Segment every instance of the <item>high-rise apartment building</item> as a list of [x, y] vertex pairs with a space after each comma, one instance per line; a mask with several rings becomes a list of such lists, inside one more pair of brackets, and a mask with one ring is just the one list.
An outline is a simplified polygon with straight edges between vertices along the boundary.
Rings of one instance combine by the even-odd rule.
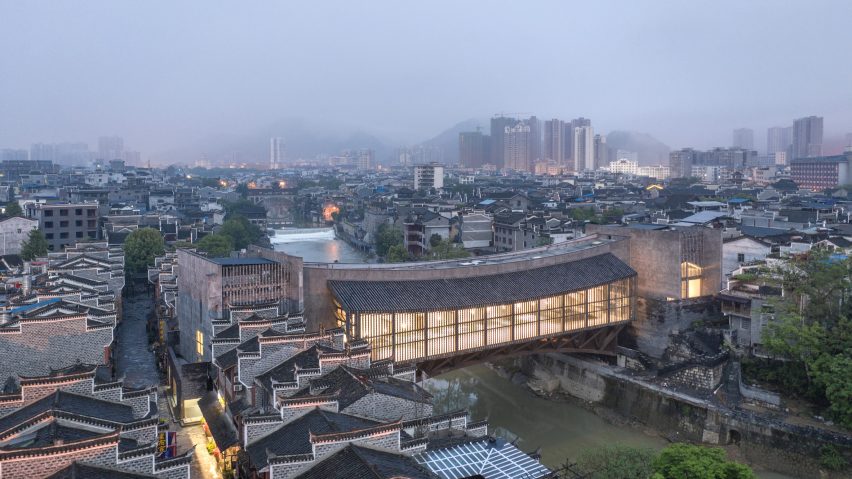
[[270, 169], [280, 169], [285, 164], [286, 148], [286, 144], [284, 138], [278, 137], [272, 137], [270, 140]]
[[793, 126], [792, 149], [791, 159], [813, 157], [821, 156], [822, 152], [823, 136], [823, 118], [815, 116], [800, 118], [795, 120]]
[[123, 138], [116, 136], [110, 136], [106, 137], [100, 137], [98, 141], [98, 158], [107, 161], [115, 159], [123, 159], [124, 145]]
[[557, 119], [553, 119], [545, 121], [544, 132], [544, 159], [551, 160], [560, 166], [564, 166], [566, 162], [566, 157], [565, 153], [566, 149], [565, 140], [565, 122]]
[[514, 126], [517, 122], [516, 119], [507, 117], [500, 115], [492, 118], [490, 123], [491, 141], [491, 159], [490, 163], [494, 165], [498, 168], [503, 168], [505, 165], [504, 157], [505, 151], [505, 145], [504, 138], [506, 128]]
[[415, 190], [426, 189], [439, 189], [443, 188], [444, 170], [444, 166], [436, 163], [431, 164], [417, 165], [414, 168], [414, 186]]
[[31, 145], [29, 158], [34, 161], [41, 161], [79, 166], [86, 165], [97, 154], [93, 153], [88, 150], [88, 145], [84, 143], [69, 143], [47, 144], [38, 143]]
[[739, 148], [747, 150], [754, 150], [754, 130], [747, 128], [733, 129], [733, 140], [732, 144], [734, 148]]
[[787, 153], [792, 143], [792, 127], [772, 127], [767, 129], [767, 154], [772, 155], [780, 152]]
[[594, 132], [592, 126], [575, 126], [573, 130], [573, 137], [572, 142], [573, 152], [572, 157], [574, 161], [575, 171], [581, 171], [585, 170], [592, 171], [595, 169], [594, 136]]
[[461, 166], [467, 168], [479, 168], [490, 161], [490, 137], [479, 131], [474, 132], [461, 132], [459, 135], [459, 161]]
[[529, 124], [523, 121], [519, 121], [512, 126], [505, 127], [504, 132], [504, 168], [519, 171], [529, 171], [530, 167], [533, 162], [530, 157], [531, 150], [532, 134], [531, 128]]
[[368, 170], [372, 168], [374, 164], [374, 151], [371, 149], [362, 149], [358, 151], [356, 165], [357, 169], [362, 170]]
[[19, 149], [0, 149], [0, 162], [4, 162], [8, 161], [13, 162], [25, 162], [29, 160], [29, 153], [27, 150]]
[[696, 162], [696, 151], [690, 148], [686, 148], [679, 150], [670, 152], [669, 164], [670, 168], [670, 176], [673, 178], [684, 178], [691, 177], [692, 167]]
[[594, 158], [595, 170], [606, 167], [609, 163], [609, 150], [606, 143], [606, 137], [599, 134], [594, 136]]

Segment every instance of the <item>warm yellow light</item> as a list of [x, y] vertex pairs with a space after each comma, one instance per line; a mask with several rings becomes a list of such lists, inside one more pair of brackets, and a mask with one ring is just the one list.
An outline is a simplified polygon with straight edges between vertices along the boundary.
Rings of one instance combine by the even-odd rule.
[[286, 188], [286, 181], [282, 180], [281, 179], [278, 183], [278, 187], [282, 189]]
[[340, 212], [339, 207], [334, 204], [326, 204], [323, 210], [323, 219], [326, 221], [334, 221], [333, 215]]

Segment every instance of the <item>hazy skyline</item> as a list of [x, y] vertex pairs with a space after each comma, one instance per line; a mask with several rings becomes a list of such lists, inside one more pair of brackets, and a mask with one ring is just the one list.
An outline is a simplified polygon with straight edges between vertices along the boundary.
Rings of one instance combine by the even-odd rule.
[[766, 127], [792, 124], [794, 117], [824, 115], [826, 136], [841, 136], [852, 130], [852, 67], [847, 50], [852, 41], [852, 1], [765, 1], [437, 2], [217, 2], [0, 1], [0, 147], [28, 148], [32, 142], [85, 141], [93, 147], [99, 135], [121, 135], [128, 147], [150, 156], [177, 149], [197, 155], [210, 138], [250, 136], [285, 118], [298, 118], [374, 134], [388, 142], [416, 144], [467, 118], [485, 118], [497, 112], [536, 114], [540, 119], [591, 117], [596, 131], [629, 130], [649, 133], [674, 148], [728, 146], [733, 128], [754, 128], [756, 148], [765, 148]]

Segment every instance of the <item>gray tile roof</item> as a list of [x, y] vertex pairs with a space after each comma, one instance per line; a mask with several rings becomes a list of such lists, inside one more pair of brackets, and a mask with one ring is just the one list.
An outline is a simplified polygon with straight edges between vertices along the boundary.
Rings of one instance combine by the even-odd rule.
[[634, 276], [636, 272], [632, 268], [610, 253], [561, 264], [516, 272], [466, 278], [414, 281], [328, 281], [329, 288], [347, 311], [418, 311], [452, 309], [521, 301], [583, 289]]
[[410, 479], [432, 479], [438, 477], [418, 464], [411, 457], [367, 448], [354, 445], [350, 445], [317, 464], [308, 471], [298, 476], [297, 479], [349, 479], [354, 478], [373, 479], [388, 479], [404, 477]]
[[245, 447], [253, 465], [259, 469], [263, 467], [268, 463], [269, 455], [283, 456], [290, 455], [309, 454], [313, 452], [312, 445], [310, 441], [310, 434], [341, 433], [370, 428], [379, 425], [379, 422], [364, 419], [349, 415], [324, 411], [317, 408], [301, 417], [252, 442]]

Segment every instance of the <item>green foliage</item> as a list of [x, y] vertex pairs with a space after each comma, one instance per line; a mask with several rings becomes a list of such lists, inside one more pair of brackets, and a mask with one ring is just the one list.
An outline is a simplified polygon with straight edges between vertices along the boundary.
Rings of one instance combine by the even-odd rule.
[[591, 221], [599, 217], [594, 207], [581, 207], [577, 208], [570, 208], [570, 215], [573, 220], [582, 221]]
[[20, 205], [17, 201], [11, 201], [6, 204], [5, 209], [5, 214], [8, 216], [23, 216], [23, 211]]
[[124, 245], [125, 265], [125, 269], [128, 274], [140, 273], [146, 270], [149, 265], [153, 264], [155, 257], [164, 254], [164, 243], [163, 238], [158, 230], [151, 228], [143, 228], [132, 232], [126, 239]]
[[392, 263], [396, 263], [408, 261], [410, 259], [410, 255], [406, 249], [402, 244], [395, 244], [388, 249], [385, 257], [387, 262]]
[[241, 183], [236, 186], [235, 190], [243, 199], [247, 198], [249, 191], [248, 185], [245, 183]]
[[256, 242], [263, 237], [264, 233], [257, 226], [253, 224], [246, 218], [242, 216], [235, 215], [227, 219], [216, 233], [226, 236], [230, 238], [234, 249], [243, 249]]
[[194, 244], [190, 242], [184, 241], [177, 241], [173, 243], [172, 243], [171, 247], [174, 249], [183, 248], [194, 248], [198, 247]]
[[655, 472], [652, 479], [752, 479], [756, 477], [749, 467], [726, 459], [724, 450], [720, 448], [713, 448], [680, 443], [669, 446], [662, 450], [653, 463]]
[[233, 250], [233, 241], [230, 236], [228, 236], [221, 234], [212, 234], [206, 236], [196, 243], [196, 247], [200, 250], [206, 252], [211, 257], [228, 257]]
[[584, 451], [578, 458], [576, 468], [581, 475], [590, 479], [644, 479], [650, 477], [654, 473], [653, 464], [657, 452], [651, 449], [639, 448], [623, 445], [611, 445]]
[[780, 272], [786, 295], [772, 305], [777, 313], [775, 319], [766, 326], [763, 335], [763, 343], [767, 350], [776, 356], [789, 360], [790, 364], [776, 367], [786, 369], [789, 376], [778, 374], [775, 383], [787, 387], [788, 391], [806, 398], [820, 406], [827, 406], [827, 412], [833, 419], [847, 427], [852, 427], [852, 304], [849, 300], [850, 286], [848, 261], [831, 261], [825, 252], [818, 252], [792, 262], [791, 266]]
[[442, 236], [437, 233], [435, 233], [430, 236], [429, 241], [430, 247], [434, 248], [440, 244], [441, 244], [442, 240]]
[[22, 243], [21, 256], [25, 261], [31, 261], [39, 257], [47, 256], [48, 250], [48, 244], [44, 236], [40, 230], [36, 229], [30, 231], [26, 240]]
[[610, 208], [606, 210], [603, 214], [603, 220], [606, 222], [611, 222], [620, 221], [624, 214], [624, 209], [616, 207], [614, 208]]
[[553, 238], [549, 236], [539, 236], [536, 241], [536, 246], [545, 246], [549, 245], [553, 243]]
[[387, 256], [391, 248], [395, 246], [402, 246], [403, 242], [403, 235], [402, 231], [386, 223], [382, 223], [377, 229], [375, 236], [375, 242], [376, 252], [378, 256], [383, 257]]
[[[452, 242], [448, 240], [439, 239], [436, 244], [432, 245], [432, 248], [429, 250], [428, 255], [431, 259], [439, 260], [456, 259], [460, 259], [469, 257], [470, 253], [458, 244]], [[430, 239], [430, 244], [432, 244], [431, 237]]]
[[844, 458], [834, 446], [830, 445], [826, 445], [821, 448], [820, 463], [823, 468], [833, 471], [839, 471], [846, 468], [847, 464]]

